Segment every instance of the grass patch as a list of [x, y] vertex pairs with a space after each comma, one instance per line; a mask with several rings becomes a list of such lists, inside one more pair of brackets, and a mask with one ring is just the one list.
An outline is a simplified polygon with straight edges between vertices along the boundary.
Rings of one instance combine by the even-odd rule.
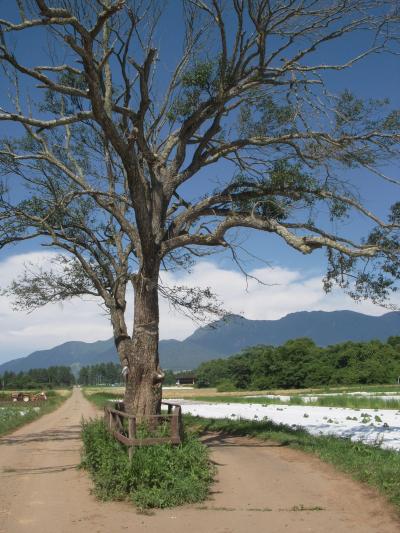
[[275, 404], [282, 405], [320, 406], [327, 407], [336, 407], [358, 409], [389, 409], [400, 410], [400, 399], [389, 399], [385, 400], [380, 398], [368, 397], [359, 397], [343, 394], [345, 395], [330, 396], [320, 397], [311, 401], [307, 401], [298, 395], [291, 396], [289, 401], [272, 398], [258, 397], [247, 398], [242, 396], [233, 396], [229, 397], [223, 396], [204, 396], [192, 397], [193, 401], [200, 401], [214, 403], [253, 403], [265, 405]]
[[[266, 394], [287, 395], [291, 396], [308, 394], [315, 395], [326, 393], [333, 393], [342, 394], [348, 392], [395, 393], [400, 393], [400, 385], [355, 385], [351, 386], [326, 387], [302, 389], [287, 389], [255, 390], [244, 390], [242, 389], [231, 392], [222, 392], [218, 393], [216, 388], [191, 388], [183, 387], [171, 389], [163, 388], [163, 398], [168, 399], [185, 398], [190, 399], [204, 397], [208, 397], [217, 395], [223, 397], [235, 397], [251, 395], [261, 396]], [[110, 398], [116, 395], [121, 398], [124, 394], [124, 387], [93, 387], [85, 386], [83, 389], [84, 393], [88, 398], [92, 395], [99, 392], [104, 392]]]
[[194, 401], [199, 401], [213, 403], [245, 403], [269, 404], [281, 404], [288, 405], [281, 401], [279, 399], [260, 397], [248, 398], [241, 396], [223, 396], [216, 395], [212, 396], [196, 396], [190, 399]]
[[83, 448], [82, 467], [88, 470], [94, 482], [94, 492], [101, 500], [132, 500], [139, 509], [163, 508], [204, 501], [208, 496], [209, 488], [214, 476], [214, 468], [209, 461], [207, 448], [193, 435], [186, 435], [183, 443], [177, 446], [165, 445], [139, 447], [135, 449], [132, 460], [128, 458], [127, 448], [114, 439], [106, 429], [102, 420], [83, 422], [82, 430]]
[[85, 398], [94, 404], [101, 409], [106, 405], [121, 399], [123, 398], [123, 394], [119, 393], [116, 393], [112, 391], [108, 392], [109, 391], [90, 392], [86, 389], [83, 389], [83, 393]]
[[[389, 409], [400, 410], [400, 399], [386, 399], [370, 397], [361, 397], [345, 395], [339, 395], [337, 396], [332, 396], [320, 397], [314, 401], [308, 402], [298, 403], [298, 405], [304, 405], [336, 407], [359, 409]], [[296, 400], [301, 400], [301, 398], [296, 398], [295, 396], [293, 403], [295, 404]], [[291, 402], [292, 404], [292, 397]]]
[[400, 393], [400, 386], [396, 384], [385, 384], [371, 385], [356, 384], [352, 385], [328, 386], [325, 387], [308, 389], [311, 392], [321, 393], [324, 392], [328, 393], [333, 392], [343, 393], [350, 392], [359, 392], [382, 393], [382, 392], [389, 393], [391, 392], [396, 393]]
[[[344, 393], [333, 396], [323, 396], [311, 401], [306, 401], [298, 394], [291, 396], [289, 401], [282, 401], [278, 398], [266, 398], [261, 396], [249, 398], [237, 395], [230, 396], [222, 395], [193, 395], [189, 398], [194, 401], [200, 401], [214, 403], [253, 403], [265, 405], [275, 404], [280, 405], [295, 405], [310, 406], [337, 407], [357, 409], [387, 409], [400, 410], [400, 399], [385, 399], [370, 397], [361, 397], [350, 395]], [[122, 398], [123, 394], [112, 391], [104, 391], [92, 392], [84, 389], [83, 392], [86, 398], [100, 408], [102, 408], [109, 402], [115, 401]]]
[[364, 482], [377, 489], [400, 511], [400, 453], [395, 451], [382, 449], [378, 446], [368, 445], [348, 439], [329, 436], [313, 436], [301, 429], [294, 429], [288, 426], [276, 424], [270, 421], [234, 421], [226, 419], [218, 420], [206, 419], [185, 415], [185, 425], [198, 432], [211, 431], [218, 431], [232, 435], [254, 437], [266, 440], [272, 440], [280, 443], [315, 455], [324, 461], [351, 475], [354, 479]]
[[66, 395], [62, 396], [51, 390], [49, 395], [47, 401], [33, 402], [17, 402], [3, 401], [9, 399], [9, 394], [6, 396], [0, 397], [0, 436], [8, 433], [54, 410], [60, 406], [67, 397]]

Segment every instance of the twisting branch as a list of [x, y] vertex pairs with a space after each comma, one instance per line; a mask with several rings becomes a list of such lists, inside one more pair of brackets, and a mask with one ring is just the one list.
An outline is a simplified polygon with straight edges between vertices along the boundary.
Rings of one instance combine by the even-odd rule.
[[[304, 254], [323, 249], [328, 253], [327, 287], [353, 275], [358, 292], [385, 298], [400, 277], [399, 254], [400, 207], [396, 203], [386, 217], [375, 213], [347, 185], [353, 168], [370, 172], [394, 187], [400, 179], [388, 175], [383, 167], [389, 161], [398, 161], [400, 146], [400, 112], [383, 101], [362, 101], [348, 91], [334, 96], [329, 90], [327, 72], [343, 72], [372, 54], [382, 54], [398, 44], [398, 14], [389, 0], [371, 0], [294, 2], [183, 0], [181, 10], [175, 2], [169, 2], [165, 11], [155, 1], [110, 0], [85, 4], [77, 0], [66, 0], [53, 7], [47, 0], [36, 0], [20, 11], [20, 21], [0, 19], [0, 62], [14, 98], [0, 112], [0, 124], [18, 124], [23, 135], [13, 139], [5, 134], [0, 140], [0, 171], [27, 194], [17, 202], [8, 191], [8, 179], [0, 183], [0, 247], [38, 237], [69, 254], [87, 283], [80, 283], [102, 297], [111, 314], [118, 345], [129, 338], [124, 318], [126, 289], [129, 283], [140, 296], [158, 287], [161, 264], [166, 268], [190, 267], [192, 259], [219, 248], [231, 250], [233, 229], [250, 228], [279, 236], [287, 245]], [[13, 37], [21, 38], [33, 30], [46, 35], [51, 48], [63, 53], [50, 53], [33, 67], [21, 59], [18, 47], [9, 46]], [[362, 30], [366, 49], [347, 53], [335, 63], [314, 62], [314, 53]], [[181, 54], [168, 69], [171, 52], [164, 49], [157, 25], [171, 24], [171, 16], [185, 29]], [[353, 213], [363, 216], [368, 227], [364, 239], [349, 238], [348, 232], [331, 229]], [[53, 298], [61, 298], [67, 291], [59, 277], [53, 277]], [[171, 300], [186, 302], [186, 297], [165, 289]], [[34, 94], [37, 101], [24, 100], [24, 91]], [[189, 186], [195, 180], [200, 199]]]

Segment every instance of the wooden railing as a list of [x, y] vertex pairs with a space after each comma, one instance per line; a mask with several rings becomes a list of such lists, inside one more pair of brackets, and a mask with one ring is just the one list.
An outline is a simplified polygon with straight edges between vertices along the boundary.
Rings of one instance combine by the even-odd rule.
[[[181, 409], [180, 405], [162, 401], [162, 405], [166, 405], [168, 409], [167, 414], [153, 415], [140, 418], [144, 422], [149, 430], [155, 430], [163, 423], [169, 424], [170, 428], [170, 435], [163, 437], [153, 437], [137, 438], [137, 416], [128, 414], [124, 410], [123, 402], [118, 402], [114, 408], [106, 406], [104, 409], [104, 419], [107, 428], [116, 439], [123, 444], [129, 447], [128, 453], [131, 459], [135, 446], [145, 446], [163, 444], [167, 443], [172, 444], [180, 444], [183, 439], [183, 427]], [[128, 421], [124, 426], [124, 420]]]

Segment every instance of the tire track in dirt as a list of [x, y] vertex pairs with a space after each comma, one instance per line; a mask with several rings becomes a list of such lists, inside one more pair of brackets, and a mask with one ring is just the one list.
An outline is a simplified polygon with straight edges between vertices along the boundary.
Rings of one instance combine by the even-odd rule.
[[122, 531], [139, 531], [172, 533], [203, 532], [228, 533], [291, 532], [336, 533], [340, 532], [365, 533], [399, 533], [400, 523], [392, 508], [372, 490], [360, 485], [309, 455], [274, 444], [250, 439], [208, 435], [205, 440], [212, 450], [212, 458], [218, 466], [218, 475], [209, 500], [203, 504], [159, 511], [150, 516], [138, 514], [130, 502], [98, 502], [90, 492], [91, 484], [85, 472], [76, 469], [80, 459], [80, 423], [82, 416], [88, 418], [98, 416], [98, 411], [83, 396], [80, 389], [75, 388], [71, 397], [57, 410], [0, 439], [0, 533], [79, 533], [83, 532], [110, 533]]

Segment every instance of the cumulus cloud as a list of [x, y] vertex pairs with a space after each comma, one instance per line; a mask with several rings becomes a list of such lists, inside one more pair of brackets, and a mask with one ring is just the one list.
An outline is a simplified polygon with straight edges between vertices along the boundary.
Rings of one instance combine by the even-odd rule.
[[[337, 290], [328, 295], [323, 292], [321, 277], [306, 272], [302, 273], [280, 267], [273, 268], [269, 267], [259, 268], [249, 272], [252, 277], [246, 279], [240, 272], [223, 269], [210, 262], [200, 262], [194, 268], [192, 274], [168, 274], [165, 278], [169, 285], [180, 284], [189, 286], [210, 287], [218, 297], [227, 311], [241, 315], [248, 319], [269, 320], [276, 320], [292, 312], [319, 310], [330, 311], [348, 309], [372, 315], [382, 315], [386, 310], [369, 302], [356, 303], [341, 291]], [[168, 302], [161, 302], [161, 338], [184, 338], [194, 330], [193, 322], [168, 309]]]
[[[327, 295], [322, 291], [321, 276], [280, 267], [267, 267], [255, 269], [249, 273], [263, 283], [251, 278], [245, 279], [240, 272], [229, 270], [209, 261], [202, 261], [195, 266], [191, 274], [183, 272], [167, 273], [163, 274], [163, 280], [168, 286], [181, 285], [193, 287], [211, 288], [228, 312], [240, 314], [249, 319], [278, 319], [286, 314], [298, 311], [350, 309], [373, 315], [381, 315], [386, 310], [367, 302], [357, 304], [339, 290]], [[89, 342], [110, 338], [112, 333], [108, 318], [96, 299], [81, 300], [76, 299], [60, 304], [49, 305], [29, 314], [19, 311], [13, 311], [10, 299], [0, 295], [0, 362], [28, 354], [35, 350], [44, 349], [72, 340], [79, 340]], [[160, 338], [184, 339], [194, 331], [198, 325], [186, 317], [171, 309], [167, 301], [161, 299], [160, 312]], [[35, 252], [26, 254], [14, 255], [0, 262], [0, 278], [2, 288], [22, 272], [25, 264], [29, 263], [46, 265], [50, 263], [55, 254], [48, 252]]]
[[[112, 334], [108, 319], [95, 299], [83, 301], [76, 299], [60, 304], [49, 305], [30, 313], [12, 310], [12, 299], [0, 295], [0, 362], [28, 354], [36, 350], [49, 348], [67, 341], [73, 340], [92, 341], [110, 338]], [[32, 264], [49, 265], [56, 254], [48, 252], [35, 252], [26, 254], [15, 255], [8, 258], [0, 263], [0, 272], [1, 288], [5, 287], [24, 270], [24, 265]]]

